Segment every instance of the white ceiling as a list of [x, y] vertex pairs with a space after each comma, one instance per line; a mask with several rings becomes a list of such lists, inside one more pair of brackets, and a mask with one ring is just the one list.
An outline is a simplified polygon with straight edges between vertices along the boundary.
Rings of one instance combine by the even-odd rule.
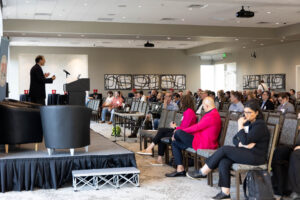
[[[108, 21], [115, 22], [138, 23], [169, 24], [209, 25], [214, 26], [236, 26], [259, 27], [278, 27], [291, 24], [300, 23], [300, 0], [3, 0], [4, 7], [3, 14], [4, 19], [37, 19], [52, 20], [75, 21]], [[234, 14], [240, 9], [242, 5], [250, 6], [250, 9], [256, 12], [255, 17], [250, 19], [237, 19]], [[190, 5], [200, 5], [204, 8], [189, 8]], [[172, 18], [175, 20], [161, 20], [164, 18]], [[257, 24], [260, 22], [268, 22], [263, 24]]]

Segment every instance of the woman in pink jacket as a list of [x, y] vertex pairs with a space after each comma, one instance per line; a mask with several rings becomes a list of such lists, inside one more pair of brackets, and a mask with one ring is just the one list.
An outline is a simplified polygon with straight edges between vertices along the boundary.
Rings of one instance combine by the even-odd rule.
[[179, 130], [181, 130], [189, 127], [195, 124], [197, 120], [194, 110], [194, 102], [193, 98], [189, 95], [184, 95], [180, 103], [181, 110], [184, 111], [182, 120], [180, 126], [176, 127], [178, 126], [174, 123], [172, 121], [170, 124], [170, 128], [159, 128], [158, 131], [151, 144], [148, 148], [142, 151], [137, 153], [141, 155], [152, 155], [152, 150], [157, 143], [158, 145], [158, 156], [157, 160], [151, 163], [153, 165], [162, 165], [162, 156], [164, 155], [165, 149], [166, 148], [165, 144], [161, 142], [161, 139], [165, 137], [172, 137], [174, 133], [174, 131]]
[[174, 158], [175, 165], [177, 165], [177, 170], [172, 173], [166, 174], [167, 177], [172, 177], [185, 176], [186, 174], [182, 161], [182, 156], [181, 151], [188, 148], [192, 148], [197, 151], [199, 149], [216, 149], [218, 146], [218, 138], [220, 133], [221, 127], [221, 119], [219, 113], [215, 107], [214, 100], [210, 97], [206, 97], [202, 103], [205, 113], [204, 115], [198, 123], [194, 125], [184, 129], [176, 131], [172, 139], [173, 140], [172, 145], [172, 150]]

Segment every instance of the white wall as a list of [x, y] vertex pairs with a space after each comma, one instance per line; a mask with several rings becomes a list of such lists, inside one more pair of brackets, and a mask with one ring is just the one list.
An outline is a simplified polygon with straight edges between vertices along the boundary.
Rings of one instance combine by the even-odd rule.
[[[54, 54], [44, 54], [46, 60], [46, 64], [43, 68], [44, 73], [49, 72], [51, 76], [56, 74], [56, 80], [51, 84], [46, 84], [46, 93], [51, 93], [52, 90], [56, 90], [57, 93], [63, 94], [63, 84], [66, 83], [71, 82], [77, 79], [78, 74], [82, 74], [80, 78], [88, 78], [88, 55]], [[29, 90], [30, 80], [30, 70], [35, 63], [34, 61], [37, 54], [19, 54], [17, 60], [13, 60], [8, 70], [8, 74], [10, 75], [8, 79], [10, 86], [10, 98], [18, 99], [20, 94], [24, 92], [24, 90]], [[66, 79], [65, 72], [64, 74], [63, 69], [67, 70], [71, 75]]]
[[[104, 89], [104, 74], [144, 74], [164, 74], [162, 73], [186, 74], [187, 82], [187, 88], [195, 91], [199, 88], [200, 82], [200, 61], [199, 57], [191, 56], [187, 56], [183, 51], [179, 50], [142, 49], [126, 49], [104, 48], [78, 48], [46, 47], [11, 47], [10, 65], [8, 66], [9, 74], [10, 91], [11, 91], [10, 97], [19, 98], [16, 94], [23, 93], [23, 89], [21, 90], [24, 84], [11, 82], [19, 68], [21, 64], [18, 57], [23, 54], [28, 54], [35, 55], [41, 54], [46, 56], [47, 65], [54, 59], [45, 55], [62, 55], [62, 57], [69, 55], [88, 55], [88, 75], [91, 81], [90, 90], [97, 89], [99, 92], [106, 93]], [[23, 76], [29, 76], [28, 72], [23, 72]], [[126, 93], [129, 91], [124, 91], [122, 92]], [[34, 64], [33, 60], [31, 66]], [[50, 69], [49, 72], [53, 73]]]

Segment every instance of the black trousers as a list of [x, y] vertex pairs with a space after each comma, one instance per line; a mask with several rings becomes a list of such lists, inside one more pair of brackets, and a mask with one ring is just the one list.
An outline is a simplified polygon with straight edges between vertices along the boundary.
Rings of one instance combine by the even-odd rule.
[[245, 164], [254, 165], [260, 165], [265, 163], [266, 162], [265, 158], [262, 157], [254, 153], [249, 149], [237, 147], [229, 146], [224, 146], [220, 148], [214, 153], [214, 154], [205, 161], [206, 163], [210, 169], [214, 169], [218, 168], [219, 172], [219, 187], [223, 187], [230, 188], [230, 174], [231, 168], [233, 163]]
[[162, 138], [167, 137], [172, 137], [174, 132], [174, 129], [170, 128], [159, 128], [157, 133], [155, 137], [152, 139], [154, 140], [152, 140], [155, 145], [158, 145], [158, 154], [159, 156], [163, 156], [166, 148], [166, 144], [162, 143], [161, 140]]
[[295, 192], [300, 194], [300, 175], [299, 171], [300, 167], [300, 150], [293, 151], [293, 147], [291, 146], [281, 146], [277, 147], [274, 153], [272, 164], [272, 172], [273, 170], [272, 182], [274, 193], [278, 195], [288, 195], [292, 192]]
[[194, 136], [181, 130], [176, 130], [176, 131], [174, 135], [175, 141], [172, 142], [172, 152], [174, 157], [174, 161], [176, 166], [178, 165], [182, 165], [183, 164], [182, 157], [182, 150], [184, 150], [188, 148], [192, 148], [192, 144], [194, 137]]
[[42, 98], [31, 97], [31, 102], [33, 103], [42, 104], [40, 105], [45, 105], [45, 100], [46, 99]]

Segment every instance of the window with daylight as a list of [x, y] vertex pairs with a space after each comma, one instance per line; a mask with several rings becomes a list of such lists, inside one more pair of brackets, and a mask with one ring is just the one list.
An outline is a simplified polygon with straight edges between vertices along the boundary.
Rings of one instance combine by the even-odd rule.
[[222, 89], [225, 91], [236, 90], [236, 63], [225, 63], [227, 64], [206, 65], [201, 65], [200, 68], [200, 73], [201, 77], [200, 82], [201, 89], [205, 90], [209, 90], [217, 92], [217, 91]]

